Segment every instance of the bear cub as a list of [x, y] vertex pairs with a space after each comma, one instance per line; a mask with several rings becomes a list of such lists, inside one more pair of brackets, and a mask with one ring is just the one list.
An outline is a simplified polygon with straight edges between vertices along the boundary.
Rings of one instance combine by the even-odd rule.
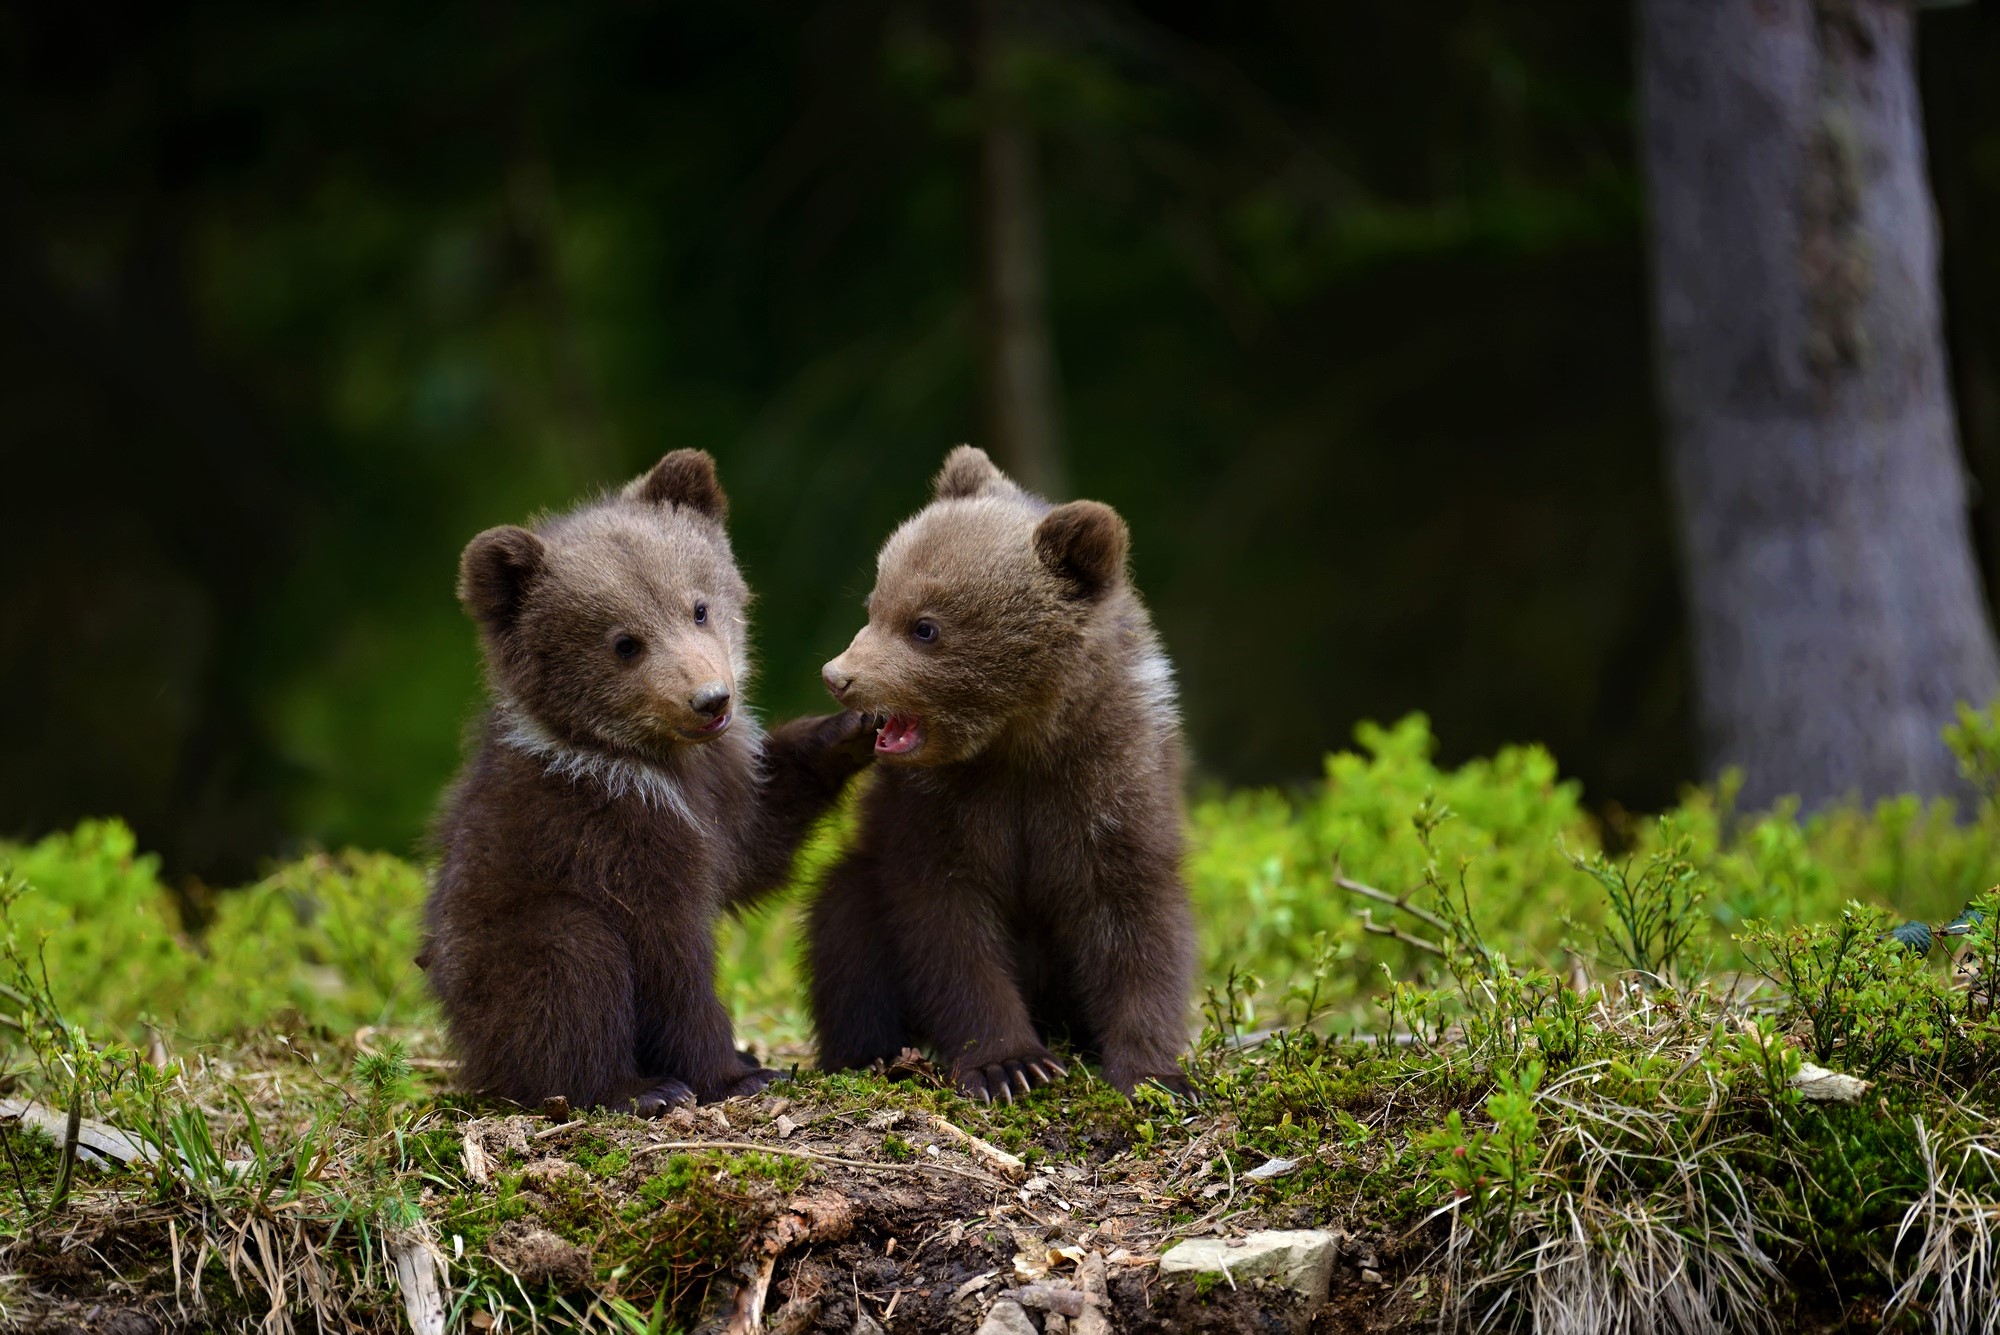
[[492, 701], [473, 754], [448, 794], [435, 832], [439, 860], [426, 909], [426, 966], [468, 1089], [532, 1106], [552, 1096], [651, 1115], [677, 1104], [752, 1092], [777, 1075], [740, 1056], [713, 980], [717, 916], [780, 883], [803, 836], [870, 758], [871, 730], [853, 713], [792, 721], [763, 736], [742, 703], [749, 670], [745, 588], [725, 532], [726, 501], [707, 453], [681, 449], [618, 493], [529, 527], [505, 526], [479, 534], [463, 552], [457, 593], [480, 631]]
[[1127, 571], [1128, 528], [1111, 508], [1089, 500], [1054, 506], [1014, 485], [980, 450], [961, 446], [947, 458], [930, 503], [882, 546], [866, 625], [823, 673], [831, 693], [848, 708], [887, 718], [875, 737], [876, 773], [863, 799], [859, 837], [812, 902], [807, 936], [812, 1008], [825, 1069], [892, 1059], [913, 1040], [933, 1047], [969, 1096], [1007, 1101], [1064, 1072], [1045, 1044], [1058, 1034], [1101, 1061], [1106, 1080], [1125, 1094], [1145, 1080], [1191, 1094], [1176, 1058], [1188, 1044], [1184, 1013], [1194, 965], [1192, 918], [1180, 873], [1182, 746], [1170, 665]]

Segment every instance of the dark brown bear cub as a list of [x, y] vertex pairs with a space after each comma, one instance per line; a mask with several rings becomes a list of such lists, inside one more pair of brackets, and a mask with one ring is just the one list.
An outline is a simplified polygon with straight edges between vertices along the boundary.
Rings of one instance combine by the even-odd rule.
[[427, 969], [469, 1089], [531, 1105], [553, 1096], [651, 1114], [673, 1104], [755, 1091], [776, 1074], [743, 1061], [713, 981], [717, 915], [780, 882], [803, 835], [868, 759], [869, 731], [854, 714], [796, 720], [762, 736], [741, 702], [748, 671], [746, 591], [723, 527], [726, 503], [708, 454], [674, 451], [621, 493], [528, 528], [500, 527], [475, 537], [462, 557], [458, 596], [480, 629], [493, 701], [477, 749], [447, 797], [436, 834], [441, 859], [427, 907]]
[[947, 459], [932, 501], [883, 545], [865, 627], [823, 673], [833, 694], [852, 709], [888, 717], [875, 742], [878, 772], [864, 800], [859, 838], [812, 904], [808, 944], [812, 1007], [825, 1068], [862, 1066], [920, 1041], [950, 1062], [959, 1087], [975, 1097], [1009, 1099], [1061, 1072], [1044, 1041], [1057, 1032], [1101, 1059], [1106, 1080], [1126, 1094], [1144, 1080], [1189, 1092], [1176, 1058], [1186, 1045], [1185, 1008], [1193, 964], [1193, 930], [1180, 868], [1182, 750], [1170, 667], [1126, 570], [1128, 529], [1113, 509], [1087, 500], [1053, 507], [1016, 487], [978, 450], [962, 446]]

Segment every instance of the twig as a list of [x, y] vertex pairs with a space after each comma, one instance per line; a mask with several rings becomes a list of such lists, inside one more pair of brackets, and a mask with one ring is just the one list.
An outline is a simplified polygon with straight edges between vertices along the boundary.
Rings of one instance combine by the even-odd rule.
[[971, 1154], [1011, 1181], [1017, 1182], [1027, 1177], [1027, 1167], [1021, 1159], [962, 1129], [933, 1113], [927, 1115], [927, 1121], [933, 1130]]
[[803, 1150], [758, 1143], [716, 1140], [712, 1141], [674, 1141], [658, 1142], [638, 1147], [634, 1152], [727, 1150], [769, 1154], [858, 1169], [882, 1172], [935, 1172], [963, 1177], [1003, 1191], [1012, 1191], [1011, 1184], [986, 1173], [935, 1163], [889, 1164], [847, 1159]]
[[1409, 902], [1412, 891], [1400, 897], [1346, 877], [1336, 870], [1333, 878], [1336, 885], [1347, 891], [1394, 907], [1407, 913], [1446, 935], [1450, 934], [1451, 928], [1442, 918]]
[[1372, 910], [1364, 908], [1357, 912], [1365, 932], [1387, 936], [1413, 947], [1441, 958], [1450, 958], [1446, 949], [1438, 944], [1416, 936], [1392, 925], [1379, 924], [1372, 920]]

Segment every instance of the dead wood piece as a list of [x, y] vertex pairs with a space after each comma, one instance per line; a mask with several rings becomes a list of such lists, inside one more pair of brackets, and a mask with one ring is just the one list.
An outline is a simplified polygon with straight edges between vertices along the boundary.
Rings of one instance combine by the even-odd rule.
[[[77, 1153], [88, 1163], [101, 1164], [108, 1159], [127, 1164], [140, 1161], [152, 1162], [157, 1159], [157, 1151], [121, 1129], [79, 1116], [76, 1139]], [[69, 1118], [66, 1112], [58, 1112], [32, 1100], [0, 1099], [0, 1120], [18, 1120], [40, 1130], [60, 1147], [67, 1139]]]
[[444, 1335], [446, 1328], [446, 1309], [438, 1280], [435, 1258], [427, 1240], [420, 1233], [410, 1232], [395, 1240], [391, 1246], [391, 1257], [396, 1284], [402, 1296], [406, 1314], [415, 1335]]
[[930, 1128], [941, 1136], [969, 1152], [972, 1156], [1011, 1181], [1018, 1182], [1026, 1178], [1028, 1169], [1021, 1159], [964, 1130], [935, 1114], [929, 1114], [927, 1119]]
[[746, 1267], [750, 1271], [746, 1280], [738, 1289], [725, 1328], [725, 1335], [754, 1335], [762, 1329], [764, 1304], [775, 1266], [776, 1254], [765, 1255]]
[[807, 1300], [794, 1299], [785, 1303], [774, 1315], [767, 1329], [767, 1335], [801, 1335], [816, 1323], [823, 1307], [822, 1299], [815, 1298]]
[[474, 1128], [469, 1126], [464, 1135], [462, 1143], [462, 1160], [468, 1176], [476, 1185], [487, 1185], [491, 1179], [491, 1160]]

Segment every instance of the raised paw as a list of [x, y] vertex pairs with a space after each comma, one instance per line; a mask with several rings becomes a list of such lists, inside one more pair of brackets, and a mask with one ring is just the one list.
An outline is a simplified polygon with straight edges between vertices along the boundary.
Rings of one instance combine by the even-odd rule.
[[828, 753], [849, 766], [859, 768], [872, 763], [875, 757], [876, 734], [886, 720], [882, 717], [858, 713], [850, 710], [830, 717], [828, 721], [829, 735]]
[[663, 1077], [660, 1081], [638, 1094], [633, 1101], [633, 1111], [641, 1118], [650, 1119], [659, 1117], [674, 1109], [695, 1103], [694, 1090], [684, 1082], [671, 1077]]
[[1017, 1096], [1024, 1097], [1035, 1087], [1049, 1084], [1067, 1074], [1066, 1067], [1045, 1050], [1035, 1049], [1018, 1057], [989, 1059], [983, 1057], [962, 1059], [955, 1067], [953, 1077], [960, 1092], [969, 1098], [988, 1104], [996, 1101], [1011, 1104]]

